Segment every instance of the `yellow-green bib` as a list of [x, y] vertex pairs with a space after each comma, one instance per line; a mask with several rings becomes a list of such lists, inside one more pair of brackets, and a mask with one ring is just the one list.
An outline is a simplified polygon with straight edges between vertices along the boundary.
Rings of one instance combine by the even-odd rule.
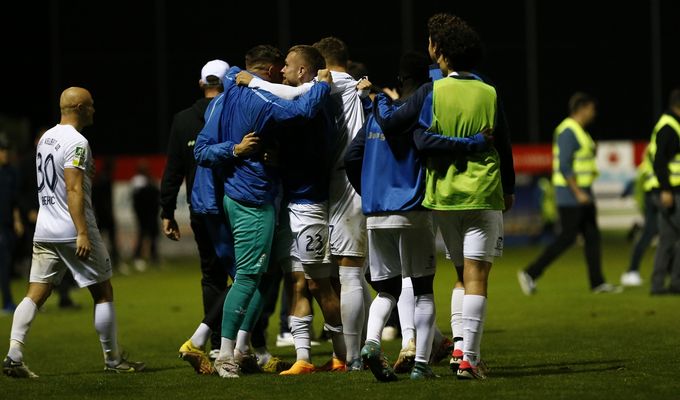
[[[485, 209], [503, 210], [504, 205], [500, 172], [500, 163], [497, 151], [493, 147], [487, 151], [464, 155], [430, 156], [426, 163], [426, 191], [423, 205], [428, 208], [438, 210], [462, 210]], [[434, 81], [431, 132], [452, 137], [468, 137], [484, 130], [495, 126], [497, 97], [495, 88], [476, 79], [459, 79], [450, 77]]]

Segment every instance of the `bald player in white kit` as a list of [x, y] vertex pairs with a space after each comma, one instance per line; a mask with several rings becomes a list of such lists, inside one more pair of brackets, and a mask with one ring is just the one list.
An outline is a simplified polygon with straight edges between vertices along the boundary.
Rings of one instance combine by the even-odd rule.
[[22, 378], [38, 378], [23, 361], [23, 348], [27, 334], [38, 310], [50, 296], [53, 286], [60, 282], [67, 269], [71, 271], [79, 287], [88, 287], [94, 302], [94, 325], [100, 339], [104, 357], [104, 370], [112, 372], [137, 372], [144, 369], [145, 364], [127, 360], [121, 355], [116, 338], [117, 327], [113, 302], [113, 291], [110, 280], [112, 273], [110, 257], [98, 230], [91, 202], [91, 179], [94, 173], [94, 164], [88, 140], [79, 132], [93, 123], [94, 106], [91, 94], [84, 88], [72, 87], [63, 91], [60, 98], [61, 122], [45, 132], [38, 144], [36, 160], [39, 206], [33, 245], [33, 254], [27, 293], [14, 312], [8, 355], [3, 362], [3, 373], [11, 377]]

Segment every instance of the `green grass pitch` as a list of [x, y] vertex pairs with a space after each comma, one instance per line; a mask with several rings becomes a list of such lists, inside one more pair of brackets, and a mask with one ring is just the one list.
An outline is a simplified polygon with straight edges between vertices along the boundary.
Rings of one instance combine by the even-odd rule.
[[[616, 294], [593, 295], [588, 290], [582, 247], [576, 246], [556, 262], [538, 282], [538, 292], [533, 298], [522, 295], [516, 280], [516, 271], [534, 258], [542, 248], [537, 246], [508, 248], [492, 269], [487, 319], [482, 347], [483, 357], [492, 369], [486, 381], [458, 381], [448, 369], [448, 360], [436, 366], [435, 372], [442, 376], [439, 380], [412, 382], [403, 375], [400, 381], [388, 384], [378, 383], [368, 371], [350, 374], [324, 373], [295, 377], [282, 377], [274, 375], [249, 375], [237, 380], [224, 380], [214, 376], [197, 376], [187, 364], [177, 358], [177, 350], [201, 319], [199, 268], [196, 262], [189, 259], [166, 262], [162, 268], [113, 278], [121, 345], [136, 359], [147, 362], [147, 372], [131, 375], [105, 374], [97, 336], [92, 325], [91, 303], [87, 290], [74, 291], [74, 299], [86, 307], [77, 311], [61, 311], [52, 297], [33, 323], [26, 348], [26, 363], [41, 377], [36, 380], [16, 380], [0, 375], [0, 399], [105, 399], [112, 398], [155, 399], [320, 399], [434, 399], [680, 399], [680, 296], [650, 297], [648, 284]], [[615, 284], [628, 264], [630, 248], [622, 233], [612, 232], [604, 236], [603, 257], [607, 279]], [[445, 334], [450, 334], [449, 311], [453, 272], [449, 263], [440, 256], [436, 281], [437, 323]], [[293, 348], [277, 348], [273, 345], [278, 323], [276, 315], [271, 318], [269, 336], [273, 353], [293, 361]], [[0, 352], [5, 355], [11, 324], [11, 316], [0, 316]], [[314, 364], [321, 364], [329, 358], [331, 350], [329, 343], [313, 348]], [[383, 344], [389, 358], [395, 360], [400, 346], [400, 340]], [[648, 279], [653, 259], [653, 250], [648, 250], [641, 272]], [[14, 282], [14, 294], [17, 301], [25, 290], [26, 282]], [[320, 317], [314, 319], [317, 333], [322, 322]]]

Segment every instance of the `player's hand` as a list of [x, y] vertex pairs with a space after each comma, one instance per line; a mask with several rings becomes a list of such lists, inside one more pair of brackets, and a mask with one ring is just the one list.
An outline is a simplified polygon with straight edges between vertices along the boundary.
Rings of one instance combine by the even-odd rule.
[[21, 219], [15, 219], [14, 222], [14, 231], [16, 235], [18, 238], [22, 237], [25, 231], [25, 229]]
[[579, 189], [575, 192], [575, 196], [579, 204], [584, 205], [590, 204], [592, 201], [591, 197], [584, 191]]
[[85, 260], [88, 258], [91, 252], [91, 244], [87, 233], [81, 233], [77, 235], [76, 244], [76, 254], [80, 259]]
[[329, 69], [319, 69], [317, 73], [317, 80], [327, 82], [328, 84], [332, 84], [332, 76]]
[[383, 93], [384, 93], [388, 96], [394, 101], [394, 100], [398, 100], [400, 97], [398, 91], [395, 89], [385, 87], [385, 88], [382, 89]]
[[667, 209], [672, 209], [674, 204], [674, 199], [672, 191], [664, 190], [660, 192], [660, 200], [662, 207], [666, 208]]
[[363, 78], [359, 79], [356, 87], [357, 91], [368, 90], [369, 90], [372, 85], [372, 84], [368, 79], [367, 77], [361, 77]]
[[244, 86], [248, 86], [252, 79], [253, 79], [253, 75], [245, 71], [240, 71], [236, 76], [236, 81], [237, 85]]
[[164, 235], [170, 239], [174, 241], [178, 241], [180, 239], [181, 235], [178, 225], [175, 219], [162, 218], [162, 227]]
[[492, 146], [494, 141], [493, 132], [493, 128], [486, 128], [470, 138], [474, 141], [470, 146], [469, 151], [472, 152], [480, 152], [488, 150]]
[[244, 137], [240, 143], [234, 146], [234, 153], [238, 158], [247, 157], [259, 151], [260, 147], [260, 137], [255, 136], [255, 132], [251, 132], [244, 136]]
[[514, 204], [515, 200], [515, 195], [513, 194], [504, 194], [504, 208], [503, 213], [507, 212], [511, 210]]

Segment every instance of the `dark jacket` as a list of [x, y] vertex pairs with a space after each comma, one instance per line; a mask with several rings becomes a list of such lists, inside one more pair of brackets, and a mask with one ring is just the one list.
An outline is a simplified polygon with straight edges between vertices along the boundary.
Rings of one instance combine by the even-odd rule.
[[191, 195], [196, 167], [196, 162], [194, 156], [194, 146], [196, 137], [204, 125], [204, 113], [212, 98], [201, 98], [190, 107], [175, 114], [171, 128], [167, 154], [167, 161], [162, 180], [160, 200], [161, 204], [161, 217], [170, 219], [174, 218], [174, 211], [176, 207], [177, 197], [182, 181], [186, 180], [186, 190], [187, 202], [191, 208]]

